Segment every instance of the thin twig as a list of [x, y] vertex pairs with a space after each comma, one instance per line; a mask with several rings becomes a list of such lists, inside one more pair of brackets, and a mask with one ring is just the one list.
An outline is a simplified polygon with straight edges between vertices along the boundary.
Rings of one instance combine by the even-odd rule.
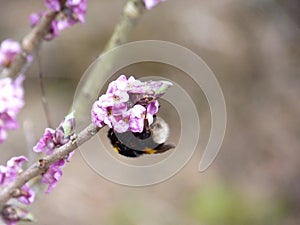
[[82, 131], [77, 135], [76, 141], [73, 140], [62, 146], [54, 150], [52, 154], [45, 157], [32, 165], [18, 176], [15, 181], [5, 188], [0, 192], [0, 208], [2, 208], [5, 204], [12, 196], [15, 191], [19, 189], [27, 182], [35, 177], [40, 175], [47, 171], [48, 167], [55, 162], [59, 161], [59, 160], [67, 157], [69, 153], [74, 150], [94, 136], [100, 129], [93, 124], [91, 124]]
[[42, 65], [42, 61], [40, 53], [40, 49], [38, 49], [37, 54], [38, 67], [39, 75], [40, 89], [41, 87], [42, 103], [43, 107], [47, 122], [48, 127], [52, 127], [48, 102], [46, 96], [44, 82], [43, 78]]
[[[99, 85], [105, 83], [105, 75], [110, 72], [113, 67], [115, 58], [111, 58], [111, 59], [99, 72], [95, 73], [90, 73], [89, 76], [85, 82], [77, 91], [77, 95], [73, 103], [73, 108], [76, 112], [76, 120], [78, 124], [85, 120], [86, 116], [90, 113], [91, 102], [93, 102], [99, 93]], [[104, 52], [114, 48], [123, 44], [127, 42], [132, 30], [146, 10], [144, 5], [143, 0], [128, 0], [123, 10], [123, 13], [120, 21], [117, 25], [111, 37], [104, 50]]]
[[104, 49], [104, 52], [123, 44], [127, 42], [133, 28], [134, 28], [145, 11], [145, 7], [143, 1], [144, 0], [129, 0], [126, 4], [123, 10], [123, 13], [120, 21], [115, 28], [113, 33], [109, 41], [106, 45]]

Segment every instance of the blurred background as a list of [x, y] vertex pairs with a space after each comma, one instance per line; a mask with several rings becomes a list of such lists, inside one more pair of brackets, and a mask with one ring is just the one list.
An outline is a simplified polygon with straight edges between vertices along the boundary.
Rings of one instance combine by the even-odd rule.
[[[173, 42], [188, 48], [204, 59], [219, 81], [225, 97], [228, 114], [228, 121], [226, 135], [220, 153], [210, 168], [202, 173], [198, 173], [198, 165], [209, 135], [210, 119], [207, 103], [199, 87], [191, 85], [190, 92], [200, 113], [201, 129], [200, 143], [192, 158], [182, 170], [170, 179], [162, 183], [146, 187], [136, 188], [115, 184], [96, 174], [86, 163], [78, 152], [64, 170], [63, 177], [54, 190], [48, 195], [41, 193], [30, 209], [36, 218], [36, 224], [51, 224], [160, 225], [176, 224], [195, 225], [232, 225], [251, 224], [264, 225], [271, 224], [300, 225], [300, 106], [299, 102], [300, 90], [300, 2], [296, 0], [184, 0], [169, 0], [149, 11], [143, 16], [132, 33], [130, 41], [153, 39]], [[119, 20], [125, 0], [89, 0], [85, 26], [78, 25], [62, 32], [60, 36], [51, 42], [44, 43], [41, 53], [41, 57], [46, 85], [46, 91], [50, 106], [51, 118], [57, 126], [71, 106], [77, 83], [87, 68], [97, 57], [112, 33], [115, 25]], [[25, 84], [25, 94], [26, 106], [19, 116], [20, 128], [16, 131], [10, 132], [8, 140], [0, 146], [0, 164], [4, 164], [10, 157], [21, 154], [28, 155], [33, 160], [35, 156], [31, 152], [32, 147], [43, 133], [47, 125], [41, 102], [37, 65], [35, 63], [28, 72]], [[44, 9], [43, 2], [34, 0], [16, 1], [0, 0], [0, 41], [9, 38], [19, 40], [30, 31], [28, 24], [28, 14]], [[180, 79], [180, 72], [168, 67], [153, 63], [123, 69], [126, 73], [144, 76], [159, 74], [170, 74]], [[172, 138], [175, 143], [181, 129], [171, 127]], [[191, 81], [182, 76], [182, 84], [189, 85]]]

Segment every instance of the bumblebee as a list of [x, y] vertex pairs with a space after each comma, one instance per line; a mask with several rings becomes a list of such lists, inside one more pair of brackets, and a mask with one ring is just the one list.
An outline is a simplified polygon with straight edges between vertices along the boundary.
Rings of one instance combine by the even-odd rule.
[[115, 151], [120, 154], [127, 157], [137, 157], [146, 154], [153, 154], [162, 153], [167, 151], [175, 147], [174, 145], [170, 144], [165, 144], [169, 136], [169, 127], [167, 123], [160, 117], [155, 117], [153, 122], [149, 127], [147, 118], [144, 122], [144, 130], [140, 133], [135, 133], [128, 131], [123, 133], [119, 133], [115, 132], [112, 128], [110, 128], [107, 135]]

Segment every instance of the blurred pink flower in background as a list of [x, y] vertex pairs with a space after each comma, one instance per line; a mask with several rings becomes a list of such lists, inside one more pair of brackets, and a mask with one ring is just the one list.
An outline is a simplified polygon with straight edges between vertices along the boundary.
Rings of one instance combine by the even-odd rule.
[[10, 78], [4, 78], [0, 79], [0, 143], [2, 143], [7, 137], [7, 131], [12, 129], [16, 129], [18, 126], [16, 119], [17, 114], [24, 105], [24, 96], [23, 83], [24, 77], [25, 76], [21, 75], [14, 81]]
[[161, 2], [166, 1], [164, 0], [144, 0], [144, 3], [147, 9], [149, 10], [153, 8], [153, 7]]

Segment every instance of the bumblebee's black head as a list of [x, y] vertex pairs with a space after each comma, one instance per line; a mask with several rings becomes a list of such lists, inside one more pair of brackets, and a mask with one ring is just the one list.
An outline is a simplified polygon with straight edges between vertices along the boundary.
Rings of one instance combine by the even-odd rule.
[[144, 154], [155, 154], [164, 152], [170, 150], [176, 146], [169, 144], [165, 144], [169, 135], [169, 128], [167, 123], [160, 117], [156, 117], [151, 125], [147, 127], [140, 133], [133, 133], [129, 131], [122, 133], [117, 133], [111, 128], [108, 132], [108, 136], [113, 146], [115, 151], [122, 155], [129, 157], [137, 157]]

